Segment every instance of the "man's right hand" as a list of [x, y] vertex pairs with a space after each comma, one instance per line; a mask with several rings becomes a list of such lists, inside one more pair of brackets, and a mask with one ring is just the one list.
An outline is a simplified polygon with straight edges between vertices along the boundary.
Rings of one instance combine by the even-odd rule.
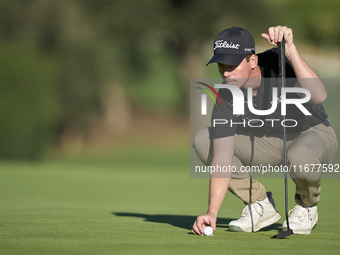
[[205, 214], [207, 215], [198, 216], [196, 220], [193, 225], [193, 227], [191, 230], [192, 233], [196, 235], [204, 235], [203, 231], [206, 226], [211, 226], [214, 231], [216, 230], [216, 224], [217, 216], [209, 214]]
[[[223, 173], [223, 176], [212, 174], [211, 175], [209, 186], [209, 200], [208, 213], [202, 216], [198, 216], [196, 220], [193, 225], [191, 232], [196, 235], [204, 235], [204, 228], [207, 226], [211, 226], [214, 231], [216, 230], [217, 215], [225, 196], [229, 186], [231, 178], [231, 172], [226, 172], [228, 173]], [[227, 137], [219, 138], [213, 140], [213, 157], [211, 165], [216, 167], [218, 166], [230, 166], [232, 163], [234, 152], [234, 136], [229, 136]]]

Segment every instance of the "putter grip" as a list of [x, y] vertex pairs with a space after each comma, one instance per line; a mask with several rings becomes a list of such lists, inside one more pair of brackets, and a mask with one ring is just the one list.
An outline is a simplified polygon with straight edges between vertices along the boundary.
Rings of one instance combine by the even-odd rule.
[[285, 87], [285, 79], [284, 79], [286, 75], [285, 70], [285, 45], [284, 38], [282, 42], [278, 42], [278, 46], [279, 60], [279, 71], [280, 85], [281, 89], [283, 87]]

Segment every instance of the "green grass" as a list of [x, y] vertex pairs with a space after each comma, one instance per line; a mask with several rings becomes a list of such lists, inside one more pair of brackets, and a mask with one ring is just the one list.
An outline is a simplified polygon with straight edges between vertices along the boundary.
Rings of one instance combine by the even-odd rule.
[[[340, 199], [338, 195], [338, 179], [324, 179], [322, 187], [322, 199], [319, 205], [319, 224], [310, 236], [294, 235], [282, 240], [274, 240], [269, 237], [279, 232], [284, 218], [284, 191], [282, 179], [261, 179], [267, 188], [272, 191], [282, 217], [278, 223], [257, 233], [235, 233], [227, 231], [228, 222], [239, 217], [244, 205], [236, 198], [228, 193], [219, 215], [217, 230], [212, 237], [196, 236], [190, 234], [191, 226], [196, 217], [206, 211], [207, 203], [208, 179], [190, 179], [188, 152], [186, 148], [166, 151], [160, 147], [152, 150], [138, 149], [127, 152], [116, 153], [114, 157], [106, 157], [40, 162], [0, 162], [0, 254], [171, 254], [338, 254], [340, 247], [339, 239], [340, 235]], [[294, 204], [293, 198], [294, 188], [290, 181], [290, 209]]]

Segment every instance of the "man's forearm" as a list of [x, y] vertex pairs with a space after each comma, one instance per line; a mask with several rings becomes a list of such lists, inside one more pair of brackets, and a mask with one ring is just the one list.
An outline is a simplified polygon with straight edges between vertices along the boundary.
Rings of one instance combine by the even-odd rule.
[[209, 204], [208, 213], [213, 215], [217, 217], [218, 212], [221, 206], [229, 186], [230, 180], [232, 179], [228, 178], [216, 178], [212, 177], [210, 180], [209, 191]]
[[[216, 217], [221, 206], [225, 196], [228, 189], [231, 178], [231, 172], [221, 172], [215, 171], [217, 172], [212, 173], [210, 178], [209, 193], [209, 204], [208, 213]], [[214, 153], [212, 162], [212, 166], [215, 166], [215, 169], [218, 169], [218, 166], [222, 167], [225, 166], [230, 166], [232, 162], [234, 153], [234, 136], [224, 137], [225, 138], [214, 139], [213, 144], [213, 149]]]

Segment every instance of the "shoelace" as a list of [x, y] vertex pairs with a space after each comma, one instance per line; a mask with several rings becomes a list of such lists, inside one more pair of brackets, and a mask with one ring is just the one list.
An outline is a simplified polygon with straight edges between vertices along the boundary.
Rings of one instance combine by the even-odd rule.
[[[256, 202], [255, 201], [252, 205], [251, 203], [251, 210], [254, 211], [254, 208], [256, 212], [261, 216], [263, 216], [263, 207], [260, 203]], [[249, 208], [249, 206], [246, 206], [246, 207], [243, 211], [241, 216], [243, 217], [247, 217], [250, 213]], [[261, 212], [259, 212], [257, 207], [254, 205], [257, 204], [260, 206], [261, 210]]]
[[297, 218], [298, 221], [303, 222], [305, 218], [309, 216], [311, 219], [311, 214], [309, 209], [301, 206], [294, 206], [298, 208], [293, 208], [293, 209], [289, 211], [289, 213], [291, 220]]

